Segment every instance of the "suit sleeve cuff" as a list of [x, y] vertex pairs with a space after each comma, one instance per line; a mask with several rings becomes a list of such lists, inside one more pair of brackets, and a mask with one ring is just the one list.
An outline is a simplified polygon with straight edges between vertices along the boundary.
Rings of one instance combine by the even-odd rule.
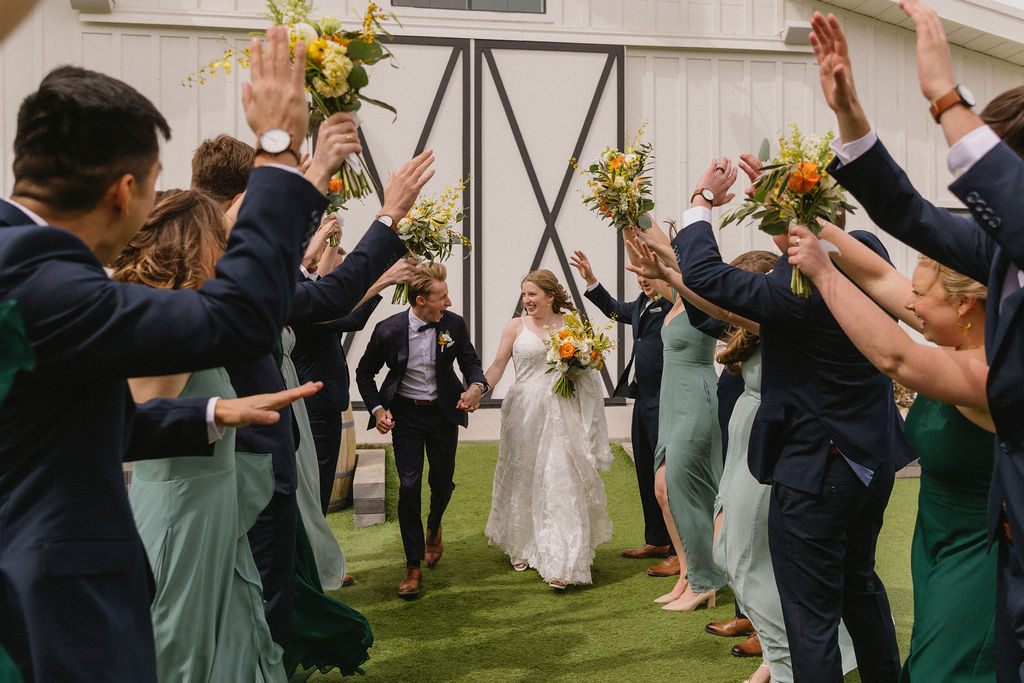
[[710, 223], [712, 218], [711, 210], [706, 207], [700, 206], [689, 208], [683, 213], [681, 222], [684, 229], [690, 225], [700, 221], [704, 221]]
[[998, 135], [988, 126], [980, 126], [964, 136], [950, 147], [947, 153], [947, 162], [949, 170], [956, 178], [965, 173], [1000, 142]]
[[837, 137], [831, 144], [833, 150], [842, 165], [847, 165], [865, 153], [877, 142], [878, 136], [872, 128], [865, 136], [852, 141], [846, 142]]
[[207, 403], [206, 412], [207, 434], [209, 443], [214, 443], [222, 438], [225, 432], [225, 428], [216, 424], [215, 411], [216, 403], [222, 397], [211, 397]]

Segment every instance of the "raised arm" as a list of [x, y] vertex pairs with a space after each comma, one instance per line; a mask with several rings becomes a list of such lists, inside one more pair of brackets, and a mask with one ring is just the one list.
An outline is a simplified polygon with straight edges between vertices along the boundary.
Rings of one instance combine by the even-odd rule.
[[790, 226], [789, 260], [811, 278], [836, 320], [861, 353], [880, 371], [911, 389], [940, 401], [957, 405], [988, 415], [988, 407], [985, 390], [988, 369], [983, 352], [978, 353], [916, 343], [877, 305], [836, 269], [813, 234], [803, 226]]
[[598, 307], [605, 316], [625, 324], [632, 324], [633, 306], [632, 302], [621, 302], [614, 298], [600, 283], [594, 274], [592, 267], [585, 253], [579, 250], [575, 250], [569, 261], [580, 273], [588, 288], [583, 295]]
[[485, 377], [489, 387], [494, 387], [499, 382], [512, 355], [513, 345], [518, 334], [522, 331], [524, 323], [521, 318], [516, 317], [509, 321], [503, 331], [494, 360], [485, 373]]

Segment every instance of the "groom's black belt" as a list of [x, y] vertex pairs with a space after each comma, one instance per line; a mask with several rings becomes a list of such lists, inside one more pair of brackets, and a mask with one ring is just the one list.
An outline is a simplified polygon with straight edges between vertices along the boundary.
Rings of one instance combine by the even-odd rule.
[[436, 399], [415, 399], [406, 397], [401, 395], [397, 395], [397, 398], [407, 401], [415, 405], [420, 406], [434, 406], [438, 403]]

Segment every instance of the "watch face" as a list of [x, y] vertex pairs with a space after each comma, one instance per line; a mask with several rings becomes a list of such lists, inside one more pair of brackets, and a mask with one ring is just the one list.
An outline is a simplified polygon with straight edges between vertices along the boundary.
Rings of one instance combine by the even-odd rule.
[[715, 196], [713, 192], [709, 189], [706, 188], [701, 190], [701, 195], [708, 201], [713, 203]]
[[376, 219], [385, 225], [390, 228], [393, 227], [394, 219], [389, 215], [380, 215]]
[[972, 91], [964, 85], [958, 85], [956, 89], [962, 101], [969, 107], [973, 107], [976, 103], [976, 99]]
[[283, 129], [279, 128], [275, 128], [267, 131], [260, 135], [259, 141], [261, 149], [272, 154], [276, 154], [284, 151], [289, 148], [291, 141], [291, 135]]

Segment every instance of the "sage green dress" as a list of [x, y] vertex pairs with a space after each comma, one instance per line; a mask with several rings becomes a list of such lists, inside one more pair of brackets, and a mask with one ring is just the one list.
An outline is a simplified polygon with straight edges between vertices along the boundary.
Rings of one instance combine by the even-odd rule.
[[942, 681], [946, 683], [971, 683], [995, 681], [993, 653], [996, 589], [996, 553], [987, 549], [987, 499], [993, 464], [994, 435], [969, 422], [953, 405], [942, 403], [919, 394], [908, 414], [905, 427], [908, 438], [920, 456], [921, 472], [917, 517], [911, 552], [911, 567], [914, 595], [914, 622], [909, 653], [902, 671], [900, 681]]
[[663, 327], [664, 360], [660, 399], [658, 443], [655, 450], [655, 471], [663, 462], [670, 510], [686, 554], [687, 578], [695, 593], [719, 589], [727, 583], [725, 577], [715, 566], [712, 555], [714, 505], [723, 468], [721, 449], [721, 432], [717, 416], [717, 376], [713, 361], [716, 340], [692, 327], [685, 312], [680, 312]]
[[[129, 501], [156, 580], [156, 593], [151, 605], [157, 656], [157, 675], [159, 681], [220, 683], [225, 682], [286, 681], [281, 648], [274, 643], [265, 619], [261, 580], [246, 534], [272, 496], [274, 483], [270, 456], [235, 453], [235, 431], [229, 428], [215, 445], [213, 456], [191, 456], [137, 461], [134, 466]], [[236, 398], [227, 374], [222, 367], [193, 373], [180, 396]]]

